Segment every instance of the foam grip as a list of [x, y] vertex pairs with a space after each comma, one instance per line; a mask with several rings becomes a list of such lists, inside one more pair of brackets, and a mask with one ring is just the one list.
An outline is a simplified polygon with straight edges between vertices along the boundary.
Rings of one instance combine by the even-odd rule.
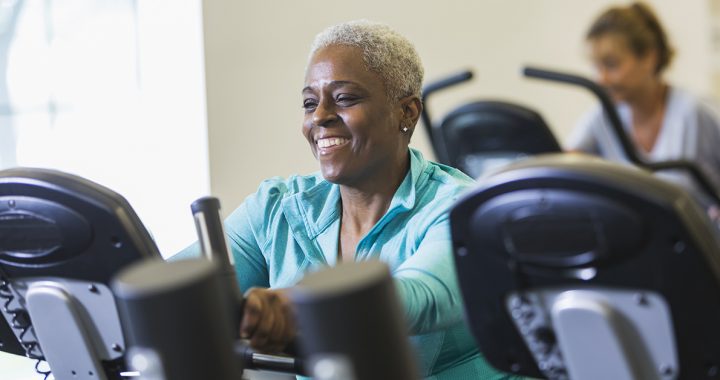
[[124, 330], [131, 350], [137, 348], [139, 352], [153, 350], [160, 362], [165, 379], [180, 380], [214, 379], [219, 380], [238, 380], [242, 374], [242, 361], [236, 358], [233, 349], [237, 326], [233, 323], [226, 287], [215, 263], [199, 259], [165, 263], [157, 260], [142, 262], [123, 270], [114, 280], [113, 285]]
[[338, 379], [368, 380], [373, 379], [415, 380], [420, 378], [411, 352], [406, 333], [407, 329], [394, 284], [387, 266], [379, 261], [343, 263], [335, 267], [309, 274], [290, 291], [291, 298], [296, 308], [298, 329], [303, 335], [299, 340], [301, 352], [308, 369], [314, 378], [323, 380]]

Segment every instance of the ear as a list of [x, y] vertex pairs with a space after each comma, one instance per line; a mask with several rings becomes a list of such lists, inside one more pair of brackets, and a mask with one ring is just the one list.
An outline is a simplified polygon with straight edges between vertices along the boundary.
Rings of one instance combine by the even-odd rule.
[[413, 129], [410, 132], [411, 135], [415, 127], [422, 111], [423, 105], [419, 97], [415, 95], [410, 95], [399, 100], [400, 105], [402, 113], [401, 118], [401, 122], [406, 126]]

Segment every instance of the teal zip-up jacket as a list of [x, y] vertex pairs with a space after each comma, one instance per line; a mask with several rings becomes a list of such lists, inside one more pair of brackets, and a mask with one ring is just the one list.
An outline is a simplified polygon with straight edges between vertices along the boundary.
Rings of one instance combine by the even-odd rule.
[[[464, 323], [461, 297], [454, 269], [448, 212], [454, 202], [474, 181], [458, 170], [425, 160], [419, 151], [410, 149], [410, 170], [394, 195], [387, 212], [359, 242], [356, 249], [355, 260], [379, 259], [389, 266], [405, 311], [410, 337], [422, 375], [431, 380], [486, 379], [502, 379], [505, 375], [496, 371], [483, 360], [468, 329]], [[306, 176], [292, 176], [287, 179], [273, 178], [263, 182], [256, 193], [248, 197], [224, 222], [240, 288], [246, 290], [252, 287], [284, 288], [293, 286], [308, 272], [336, 264], [341, 213], [339, 186], [324, 180], [320, 173]], [[175, 257], [186, 257], [199, 255], [195, 244]]]

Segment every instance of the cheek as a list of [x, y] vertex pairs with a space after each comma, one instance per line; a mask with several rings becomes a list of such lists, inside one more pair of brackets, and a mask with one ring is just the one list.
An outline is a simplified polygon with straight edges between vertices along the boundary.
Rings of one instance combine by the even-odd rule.
[[309, 141], [311, 141], [311, 125], [308, 120], [309, 119], [305, 118], [302, 124], [301, 128], [301, 132], [304, 137]]
[[644, 72], [643, 67], [635, 62], [627, 62], [623, 67], [623, 74], [626, 79], [631, 80], [638, 79], [636, 78]]
[[301, 130], [302, 135], [303, 135], [308, 142], [311, 148], [313, 154], [317, 159], [317, 149], [311, 134], [312, 130], [309, 123], [307, 121], [303, 123]]
[[392, 129], [394, 129], [392, 118], [385, 112], [381, 111], [367, 112], [352, 114], [348, 114], [343, 117], [345, 124], [354, 136], [375, 136], [388, 133]]

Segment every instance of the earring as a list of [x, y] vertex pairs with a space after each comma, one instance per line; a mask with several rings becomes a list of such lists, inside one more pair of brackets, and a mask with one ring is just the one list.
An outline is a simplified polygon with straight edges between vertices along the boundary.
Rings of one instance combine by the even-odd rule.
[[402, 128], [402, 132], [405, 133], [409, 132], [408, 131], [408, 126], [407, 128], [406, 126]]

